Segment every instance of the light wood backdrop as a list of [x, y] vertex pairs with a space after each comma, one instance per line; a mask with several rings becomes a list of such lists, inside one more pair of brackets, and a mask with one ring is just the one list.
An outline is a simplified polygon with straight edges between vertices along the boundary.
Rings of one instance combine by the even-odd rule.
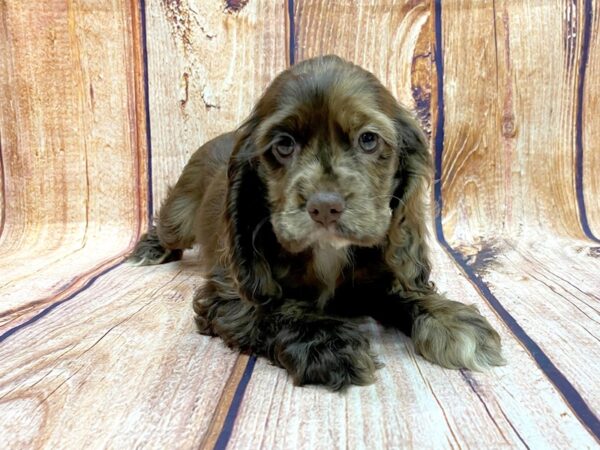
[[[257, 0], [150, 0], [142, 1], [58, 0], [31, 2], [0, 0], [0, 446], [4, 448], [417, 448], [598, 448], [600, 399], [600, 151], [600, 0], [373, 0], [369, 1]], [[189, 300], [199, 280], [192, 253], [179, 262], [153, 268], [135, 268], [120, 264], [193, 151], [205, 141], [240, 124], [272, 77], [296, 61], [333, 52], [372, 70], [401, 102], [413, 110], [430, 136], [437, 177], [431, 189], [431, 238], [437, 284], [455, 299], [476, 304], [501, 332], [509, 365], [487, 374], [447, 371], [423, 362], [405, 337], [372, 323], [365, 327], [385, 365], [376, 384], [337, 396], [316, 388], [294, 389], [283, 371], [248, 356], [229, 351], [219, 341], [195, 334]]]

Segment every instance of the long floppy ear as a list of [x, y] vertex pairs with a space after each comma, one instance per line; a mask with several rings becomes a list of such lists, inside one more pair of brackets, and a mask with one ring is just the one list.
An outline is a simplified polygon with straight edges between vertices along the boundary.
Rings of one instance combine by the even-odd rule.
[[270, 220], [270, 209], [268, 204], [266, 187], [259, 174], [259, 164], [252, 134], [254, 126], [251, 118], [238, 132], [239, 138], [230, 159], [228, 170], [228, 190], [227, 194], [226, 219], [229, 242], [229, 265], [241, 297], [247, 300], [263, 304], [281, 296], [281, 286], [274, 280], [269, 262], [275, 258], [279, 247]]
[[391, 206], [394, 209], [414, 195], [419, 188], [424, 189], [430, 181], [432, 172], [432, 163], [428, 141], [417, 121], [408, 111], [398, 105], [394, 115], [394, 121], [398, 144], [397, 154], [399, 159], [398, 170], [396, 174], [397, 184], [395, 189], [393, 202]]
[[386, 262], [395, 275], [396, 290], [428, 291], [433, 287], [429, 280], [431, 269], [428, 253], [426, 222], [428, 218], [426, 204], [426, 189], [430, 182], [432, 170], [432, 163], [427, 139], [417, 122], [408, 111], [398, 105], [394, 112], [394, 121], [397, 133], [399, 161], [394, 194], [390, 205], [393, 211], [392, 223], [388, 235], [388, 247], [385, 252]]

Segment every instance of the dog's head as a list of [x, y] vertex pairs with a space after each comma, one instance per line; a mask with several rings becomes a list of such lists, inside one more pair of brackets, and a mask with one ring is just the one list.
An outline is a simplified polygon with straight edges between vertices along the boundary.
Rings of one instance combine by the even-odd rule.
[[280, 246], [293, 254], [315, 246], [375, 246], [384, 244], [395, 212], [427, 176], [429, 161], [426, 139], [411, 116], [370, 72], [334, 56], [326, 56], [305, 61], [280, 74], [270, 85], [248, 119], [238, 131], [239, 138], [230, 162], [229, 174], [230, 180], [228, 204], [231, 244], [240, 284], [255, 278], [250, 289], [255, 294], [264, 288], [275, 296], [276, 287], [269, 276], [269, 251]]

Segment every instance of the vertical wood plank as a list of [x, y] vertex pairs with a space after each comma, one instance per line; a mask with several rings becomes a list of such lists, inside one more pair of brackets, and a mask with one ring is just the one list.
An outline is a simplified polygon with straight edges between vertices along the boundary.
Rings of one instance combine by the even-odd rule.
[[220, 134], [234, 129], [248, 114], [265, 87], [287, 65], [287, 46], [286, 29], [287, 5], [285, 1], [220, 2], [156, 0], [147, 2], [146, 11], [149, 38], [148, 47], [150, 110], [152, 137], [152, 165], [154, 210], [155, 211], [166, 194], [167, 186], [174, 183], [191, 154], [203, 143]]
[[581, 57], [587, 56], [587, 64], [585, 68], [582, 89], [582, 171], [581, 176], [583, 177], [582, 184], [583, 196], [587, 218], [591, 233], [600, 240], [600, 177], [597, 172], [600, 167], [600, 127], [598, 126], [600, 114], [600, 0], [588, 0], [584, 3], [587, 7], [587, 31], [589, 37], [586, 41], [587, 46], [583, 47], [584, 52]]
[[295, 2], [295, 17], [297, 60], [307, 59], [315, 56], [333, 53], [351, 61], [371, 71], [389, 88], [399, 101], [417, 112], [424, 126], [429, 129], [431, 47], [430, 0], [415, 1], [405, 0], [366, 2], [338, 1], [325, 3], [315, 0]]
[[3, 165], [4, 167], [4, 162], [2, 154], [2, 138], [0, 134], [0, 240], [4, 230], [5, 220], [5, 195], [4, 190], [5, 192], [4, 170]]
[[69, 239], [82, 240], [86, 224], [96, 228], [109, 217], [112, 224], [130, 229], [138, 220], [137, 187], [138, 151], [136, 105], [136, 93], [133, 85], [131, 4], [119, 5], [103, 2], [53, 1], [40, 3], [2, 2], [2, 74], [7, 83], [3, 83], [0, 92], [2, 149], [6, 183], [8, 237], [3, 240], [3, 250], [24, 235], [28, 236], [28, 245], [39, 233], [38, 226], [56, 226], [56, 235], [64, 224], [83, 224], [78, 233]]
[[43, 3], [1, 2], [0, 10], [0, 73], [4, 81], [0, 86], [0, 142], [4, 175], [5, 226], [0, 241], [3, 301], [0, 310], [0, 327], [17, 325], [14, 319], [24, 320], [52, 302], [70, 295], [107, 267], [115, 264], [136, 238], [144, 224], [147, 199], [146, 154], [139, 5], [136, 1], [119, 3], [73, 0], [53, 1]]
[[[441, 178], [443, 198], [442, 218], [446, 235], [452, 235], [461, 231], [457, 229], [458, 223], [468, 231], [473, 222], [481, 228], [500, 221], [505, 197], [505, 186], [488, 186], [480, 178], [487, 175], [489, 180], [499, 181], [503, 178], [502, 164], [505, 158], [496, 140], [499, 112], [497, 86], [494, 22], [494, 11], [488, 7], [478, 7], [475, 2], [442, 3], [437, 20], [442, 22], [441, 38], [443, 61], [443, 79], [443, 99], [436, 99], [444, 109], [443, 169]], [[491, 207], [497, 204], [499, 208]]]
[[493, 7], [483, 7], [479, 2], [462, 1], [442, 3], [445, 126], [443, 188], [445, 230], [450, 239], [461, 239], [500, 232], [519, 233], [525, 228], [551, 231], [582, 238], [582, 229], [578, 219], [575, 186], [575, 104], [582, 31], [582, 2], [499, 2]]

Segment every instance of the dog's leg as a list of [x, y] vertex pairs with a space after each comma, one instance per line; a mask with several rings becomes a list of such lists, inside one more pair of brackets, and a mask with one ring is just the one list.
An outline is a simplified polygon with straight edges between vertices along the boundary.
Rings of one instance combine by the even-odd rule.
[[158, 216], [157, 225], [157, 235], [161, 243], [165, 248], [172, 249], [184, 249], [191, 248], [194, 244], [196, 239], [194, 230], [196, 214], [202, 200], [201, 193], [195, 190], [195, 185], [188, 179], [189, 175], [185, 170], [177, 183], [169, 192], [167, 197], [161, 206]]
[[349, 288], [344, 286], [336, 292], [336, 297], [327, 305], [326, 312], [335, 315], [353, 316], [368, 315], [373, 317], [384, 325], [397, 328], [412, 338], [417, 351], [427, 359], [444, 367], [456, 369], [463, 368], [474, 370], [481, 370], [504, 363], [501, 353], [500, 337], [485, 318], [481, 316], [475, 307], [446, 299], [431, 286], [422, 286], [419, 290], [390, 293], [390, 289], [382, 289], [384, 283]]
[[148, 233], [142, 235], [128, 259], [130, 263], [141, 266], [148, 265], [155, 265], [180, 260], [184, 249], [192, 247], [195, 240], [193, 228], [195, 215], [199, 201], [193, 193], [185, 192], [181, 185], [183, 175], [176, 186], [171, 189], [159, 212], [156, 225], [151, 227]]
[[416, 349], [427, 360], [447, 368], [458, 369], [463, 368], [479, 371], [505, 363], [501, 353], [501, 341], [499, 335], [473, 305], [469, 305], [449, 300], [434, 290], [427, 292], [401, 292], [385, 295], [368, 302], [368, 307], [364, 312], [372, 316], [385, 325], [396, 327], [412, 338]]
[[285, 300], [279, 307], [264, 307], [239, 299], [235, 291], [225, 284], [211, 280], [194, 298], [197, 325], [200, 333], [220, 336], [228, 346], [269, 358], [274, 363], [286, 369], [296, 385], [319, 384], [335, 391], [343, 389], [351, 384], [364, 385], [374, 382], [374, 373], [378, 365], [371, 352], [369, 341], [353, 321], [320, 315], [307, 305], [293, 300]]
[[379, 366], [370, 349], [370, 343], [356, 323], [342, 319], [302, 313], [298, 315], [293, 304], [287, 304], [277, 313], [269, 317], [267, 321], [272, 333], [269, 337], [267, 350], [269, 355], [276, 363], [285, 368], [292, 377], [296, 385], [321, 384], [335, 391], [340, 390], [351, 384], [364, 385], [373, 383], [375, 379], [374, 372]]
[[479, 371], [505, 364], [501, 352], [501, 342], [500, 337], [485, 318], [478, 311], [474, 305], [467, 305], [447, 299], [437, 293], [432, 293], [416, 300], [416, 313], [414, 317], [411, 334], [416, 349], [427, 359], [442, 366], [455, 369], [464, 368]]
[[181, 249], [166, 249], [161, 243], [157, 234], [156, 227], [152, 226], [148, 233], [142, 235], [128, 259], [131, 264], [140, 266], [151, 265], [155, 265], [180, 260], [183, 252]]
[[376, 304], [375, 313], [382, 321], [386, 321], [400, 327], [413, 338], [415, 347], [426, 359], [447, 368], [481, 370], [504, 363], [501, 353], [501, 342], [498, 334], [484, 317], [480, 315], [475, 307], [449, 300], [437, 291], [430, 279], [431, 266], [426, 238], [427, 233], [423, 219], [424, 213], [421, 193], [418, 188], [414, 194], [405, 201], [394, 217], [397, 223], [391, 227], [388, 238], [389, 244], [384, 253], [384, 259], [392, 276], [391, 283], [386, 283], [387, 296]]
[[181, 259], [184, 250], [193, 246], [196, 240], [194, 228], [197, 211], [202, 201], [204, 190], [204, 177], [201, 168], [201, 153], [197, 152], [189, 161], [177, 182], [175, 186], [170, 189], [166, 198], [160, 207], [155, 226], [151, 227], [150, 231], [142, 236], [130, 256], [128, 261], [136, 265], [156, 265]]

